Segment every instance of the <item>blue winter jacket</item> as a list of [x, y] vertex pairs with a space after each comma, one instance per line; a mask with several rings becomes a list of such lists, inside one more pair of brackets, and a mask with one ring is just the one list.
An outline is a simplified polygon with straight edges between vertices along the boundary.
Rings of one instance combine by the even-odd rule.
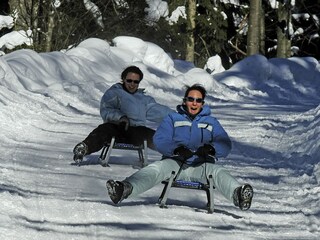
[[125, 91], [121, 83], [118, 83], [111, 86], [104, 94], [101, 100], [100, 105], [100, 114], [104, 122], [116, 122], [123, 116], [127, 116], [130, 121], [130, 126], [146, 126], [147, 121], [159, 123], [163, 120], [164, 117], [168, 115], [168, 113], [173, 112], [173, 110], [166, 106], [160, 104], [155, 101], [155, 99], [150, 96], [146, 96], [143, 89], [139, 89], [134, 93], [130, 93]]
[[[229, 136], [215, 117], [210, 116], [210, 108], [206, 105], [204, 105], [200, 113], [192, 120], [181, 105], [179, 105], [176, 112], [169, 114], [162, 122], [156, 131], [153, 140], [157, 150], [166, 158], [177, 158], [174, 154], [174, 150], [181, 145], [186, 147], [194, 152], [201, 146], [208, 144], [212, 145], [216, 151], [216, 158], [227, 156], [231, 150], [231, 142]], [[203, 162], [214, 162], [214, 158], [208, 156], [205, 160], [195, 155], [188, 159], [187, 160], [186, 164], [193, 165]]]

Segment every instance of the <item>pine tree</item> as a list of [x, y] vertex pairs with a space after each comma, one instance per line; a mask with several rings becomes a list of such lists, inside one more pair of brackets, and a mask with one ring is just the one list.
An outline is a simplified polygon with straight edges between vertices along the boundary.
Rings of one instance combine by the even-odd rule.
[[250, 0], [250, 4], [249, 23], [248, 31], [247, 44], [247, 55], [249, 56], [254, 54], [258, 54], [260, 49], [260, 38], [261, 40], [260, 33], [261, 35], [260, 26], [261, 28], [260, 23], [262, 3], [261, 0]]

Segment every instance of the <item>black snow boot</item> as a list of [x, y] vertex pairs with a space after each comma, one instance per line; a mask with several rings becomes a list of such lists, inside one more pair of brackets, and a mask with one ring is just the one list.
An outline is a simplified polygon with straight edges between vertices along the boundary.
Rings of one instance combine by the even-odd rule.
[[108, 180], [106, 184], [107, 189], [110, 199], [116, 204], [120, 203], [120, 202], [128, 197], [132, 192], [133, 187], [132, 186], [129, 182], [125, 181], [120, 181]]
[[78, 143], [76, 146], [75, 146], [73, 150], [74, 156], [73, 158], [76, 163], [79, 164], [82, 162], [83, 158], [87, 153], [88, 152], [88, 148], [86, 144], [83, 142]]
[[239, 207], [240, 209], [244, 211], [249, 209], [250, 208], [253, 196], [253, 189], [249, 184], [245, 184], [245, 185], [239, 187], [234, 190], [233, 198], [234, 204], [234, 205]]

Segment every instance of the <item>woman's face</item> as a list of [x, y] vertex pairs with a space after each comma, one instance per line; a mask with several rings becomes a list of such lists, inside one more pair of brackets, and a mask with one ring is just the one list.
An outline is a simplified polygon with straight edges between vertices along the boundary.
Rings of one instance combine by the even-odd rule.
[[132, 93], [136, 92], [139, 86], [140, 80], [140, 75], [136, 73], [129, 72], [124, 80], [123, 80], [125, 88], [131, 93]]
[[189, 114], [192, 115], [197, 115], [201, 110], [204, 103], [203, 97], [200, 91], [196, 90], [191, 90], [188, 94], [188, 95], [185, 99], [184, 103]]

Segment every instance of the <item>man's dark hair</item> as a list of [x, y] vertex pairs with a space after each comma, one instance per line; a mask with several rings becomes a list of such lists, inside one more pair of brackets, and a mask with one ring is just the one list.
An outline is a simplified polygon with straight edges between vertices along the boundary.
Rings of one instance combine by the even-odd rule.
[[121, 74], [121, 79], [124, 80], [125, 80], [126, 77], [128, 73], [135, 73], [139, 75], [140, 77], [140, 82], [143, 78], [143, 74], [142, 72], [138, 67], [134, 66], [130, 66], [126, 68]]
[[203, 101], [205, 98], [207, 93], [206, 89], [201, 85], [199, 84], [195, 84], [191, 86], [186, 86], [187, 89], [186, 90], [184, 98], [186, 98], [188, 95], [190, 91], [195, 90], [199, 91], [202, 95]]

